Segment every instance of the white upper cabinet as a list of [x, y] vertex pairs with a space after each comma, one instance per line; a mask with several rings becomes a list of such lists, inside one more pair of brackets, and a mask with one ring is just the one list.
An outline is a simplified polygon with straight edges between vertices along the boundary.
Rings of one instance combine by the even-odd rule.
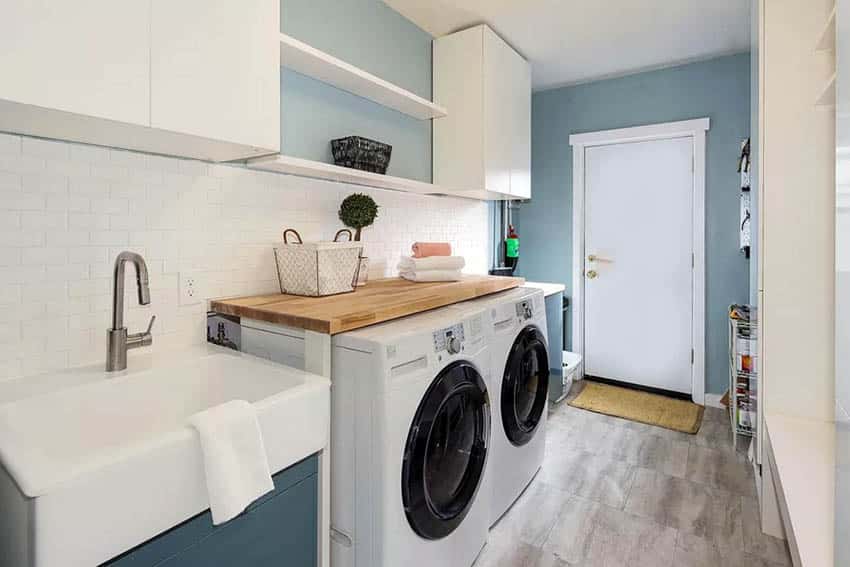
[[152, 0], [151, 51], [151, 124], [154, 128], [194, 135], [202, 138], [225, 141], [244, 146], [244, 157], [278, 152], [280, 147], [279, 18], [279, 0]]
[[0, 131], [216, 161], [233, 160], [279, 152], [279, 0], [181, 0], [173, 3], [160, 0], [18, 0], [4, 3], [0, 25]]
[[530, 145], [531, 75], [529, 63], [484, 24], [434, 40], [433, 60], [434, 102], [447, 108], [448, 116], [434, 120], [433, 176], [435, 184], [469, 190], [483, 190], [491, 198], [530, 198]]
[[139, 125], [147, 125], [149, 121], [149, 71], [150, 53], [149, 30], [150, 2], [134, 0], [16, 0], [3, 3], [0, 28], [0, 100], [7, 104], [18, 103]]

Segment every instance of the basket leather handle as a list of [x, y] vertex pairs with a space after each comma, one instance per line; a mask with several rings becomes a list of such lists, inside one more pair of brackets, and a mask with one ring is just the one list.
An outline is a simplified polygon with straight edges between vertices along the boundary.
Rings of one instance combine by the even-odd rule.
[[289, 244], [288, 240], [288, 236], [291, 232], [297, 239], [297, 244], [303, 244], [302, 240], [299, 233], [294, 229], [289, 229], [284, 230], [283, 235], [283, 239], [285, 244]]
[[339, 238], [342, 234], [346, 234], [348, 237], [348, 242], [353, 241], [353, 236], [351, 230], [347, 229], [342, 229], [338, 230], [333, 239], [334, 242], [339, 242]]

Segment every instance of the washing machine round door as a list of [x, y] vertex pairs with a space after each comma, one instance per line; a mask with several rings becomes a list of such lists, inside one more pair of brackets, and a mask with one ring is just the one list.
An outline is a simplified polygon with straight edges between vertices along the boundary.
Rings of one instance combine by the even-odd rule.
[[402, 492], [404, 509], [409, 523], [415, 532], [422, 537], [431, 540], [446, 537], [460, 525], [475, 499], [483, 475], [489, 441], [490, 418], [489, 399], [484, 379], [470, 362], [458, 361], [443, 369], [429, 387], [418, 407], [407, 438], [402, 469]]
[[503, 428], [508, 439], [514, 446], [523, 446], [531, 440], [546, 408], [549, 382], [549, 365], [545, 339], [539, 329], [533, 326], [527, 326], [518, 336], [514, 342], [508, 357], [503, 377], [501, 393], [501, 411]]

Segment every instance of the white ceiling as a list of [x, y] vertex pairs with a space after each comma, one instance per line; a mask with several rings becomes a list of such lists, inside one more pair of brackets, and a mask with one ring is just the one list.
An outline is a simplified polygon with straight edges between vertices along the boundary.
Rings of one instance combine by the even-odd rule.
[[750, 47], [749, 2], [745, 0], [383, 0], [391, 7], [433, 35], [439, 36], [481, 23], [487, 23], [532, 63], [534, 89], [542, 89], [620, 75], [743, 51]]

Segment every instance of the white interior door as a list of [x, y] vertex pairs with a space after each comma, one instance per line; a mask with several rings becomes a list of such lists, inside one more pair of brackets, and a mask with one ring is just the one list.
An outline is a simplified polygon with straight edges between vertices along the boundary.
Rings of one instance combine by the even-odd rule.
[[692, 393], [693, 244], [694, 144], [692, 137], [587, 147], [585, 155], [585, 337], [585, 374], [683, 393]]

